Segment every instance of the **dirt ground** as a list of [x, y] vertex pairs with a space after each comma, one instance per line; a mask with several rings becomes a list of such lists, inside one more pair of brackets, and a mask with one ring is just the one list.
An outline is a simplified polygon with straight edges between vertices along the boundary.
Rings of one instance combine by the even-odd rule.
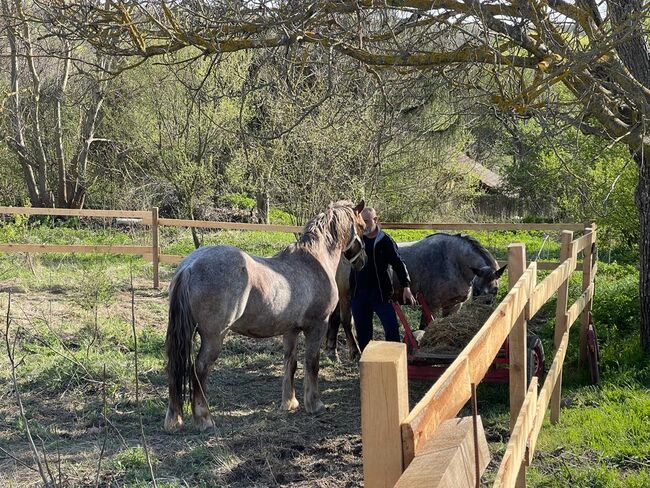
[[[166, 324], [166, 293], [153, 291], [144, 284], [136, 289], [135, 304], [139, 346], [139, 402], [145, 439], [157, 482], [168, 486], [216, 486], [233, 487], [270, 486], [349, 487], [362, 485], [358, 365], [345, 360], [337, 364], [321, 356], [320, 386], [327, 411], [317, 416], [308, 415], [302, 407], [294, 413], [279, 412], [282, 365], [282, 339], [255, 340], [236, 336], [229, 337], [210, 377], [209, 398], [216, 423], [215, 430], [202, 434], [193, 428], [188, 414], [183, 431], [171, 435], [161, 430], [167, 401], [162, 346]], [[25, 414], [38, 449], [47, 455], [47, 468], [55, 480], [66, 486], [118, 486], [146, 484], [151, 479], [143, 449], [133, 375], [134, 348], [130, 336], [130, 292], [120, 289], [108, 304], [99, 304], [97, 333], [93, 329], [94, 310], [84, 305], [82, 292], [53, 286], [49, 289], [12, 294], [9, 336], [12, 340], [19, 331], [16, 349], [18, 383]], [[0, 483], [4, 486], [36, 486], [40, 481], [21, 420], [5, 352], [0, 387]], [[302, 365], [298, 366], [296, 391], [300, 401], [302, 396]], [[2, 312], [6, 316], [8, 294], [2, 293]], [[4, 283], [0, 285], [6, 292], [12, 285]], [[347, 354], [342, 340], [341, 357]], [[101, 417], [105, 407], [107, 422]], [[104, 381], [103, 364], [108, 372]]]

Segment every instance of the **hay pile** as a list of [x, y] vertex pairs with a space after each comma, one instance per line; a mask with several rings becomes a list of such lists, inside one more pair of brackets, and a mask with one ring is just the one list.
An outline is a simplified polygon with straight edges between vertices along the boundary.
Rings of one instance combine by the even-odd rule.
[[436, 318], [426, 329], [422, 338], [419, 342], [420, 350], [424, 352], [438, 354], [457, 354], [465, 347], [478, 331], [496, 308], [496, 304], [490, 304], [478, 301], [465, 303], [457, 313], [444, 317]]

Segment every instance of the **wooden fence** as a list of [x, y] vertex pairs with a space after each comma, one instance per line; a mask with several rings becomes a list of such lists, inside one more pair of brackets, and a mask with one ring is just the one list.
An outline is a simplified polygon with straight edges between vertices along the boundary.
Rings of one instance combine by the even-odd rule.
[[[409, 413], [405, 344], [373, 342], [364, 351], [361, 362], [361, 394], [364, 478], [367, 486], [437, 486], [433, 479], [444, 480], [441, 476], [454, 462], [441, 462], [441, 452], [464, 440], [458, 433], [466, 432], [467, 423], [462, 420], [450, 423], [471, 397], [473, 389], [483, 378], [506, 338], [510, 340], [510, 394], [511, 436], [496, 478], [495, 487], [525, 486], [525, 472], [533, 457], [536, 441], [550, 402], [552, 423], [559, 420], [562, 371], [571, 325], [581, 316], [580, 343], [580, 361], [585, 362], [587, 354], [587, 334], [594, 291], [596, 226], [575, 224], [419, 223], [383, 223], [384, 229], [479, 230], [490, 231], [511, 230], [562, 231], [560, 263], [531, 263], [527, 266], [524, 244], [511, 244], [508, 249], [509, 292], [473, 339], [416, 406]], [[300, 226], [268, 225], [159, 218], [157, 207], [147, 211], [83, 210], [19, 207], [0, 207], [0, 214], [43, 215], [134, 219], [151, 229], [151, 246], [0, 244], [0, 252], [48, 252], [137, 254], [153, 262], [153, 287], [159, 288], [159, 263], [178, 263], [184, 256], [162, 254], [159, 237], [160, 226], [179, 226], [218, 229], [272, 231], [300, 233]], [[556, 291], [558, 293], [555, 332], [555, 355], [539, 394], [536, 379], [526, 388], [526, 323]], [[574, 270], [583, 270], [582, 296], [568, 308], [568, 281]], [[479, 478], [470, 476], [460, 481], [456, 478], [450, 486], [465, 486]], [[537, 285], [537, 269], [554, 270]], [[474, 425], [475, 446], [485, 446], [485, 438], [477, 439], [478, 425]], [[476, 450], [476, 466], [488, 463]], [[573, 240], [573, 231], [585, 231], [582, 237]], [[582, 267], [577, 264], [578, 253], [583, 253]]]
[[[57, 245], [35, 244], [0, 244], [0, 252], [55, 253], [94, 253], [137, 254], [153, 263], [153, 288], [159, 288], [159, 263], [179, 263], [185, 256], [164, 254], [160, 244], [160, 226], [240, 230], [253, 230], [267, 232], [301, 233], [302, 226], [284, 225], [274, 225], [160, 218], [158, 208], [154, 207], [149, 211], [140, 211], [42, 208], [24, 207], [0, 207], [0, 214], [41, 215], [76, 217], [116, 218], [131, 219], [136, 223], [150, 227], [151, 233], [151, 244], [147, 246], [97, 245]], [[585, 227], [581, 224], [536, 224], [482, 223], [392, 223], [382, 223], [383, 229], [410, 229], [433, 230], [479, 230], [488, 231], [511, 230], [533, 230], [549, 232], [565, 229], [572, 230], [581, 230]], [[540, 269], [555, 269], [560, 263], [546, 262], [540, 264]]]
[[[568, 345], [570, 326], [581, 316], [580, 341], [580, 360], [585, 362], [587, 354], [587, 334], [594, 291], [596, 227], [593, 223], [575, 240], [570, 229], [561, 232], [561, 263], [541, 282], [537, 283], [537, 262], [526, 263], [525, 245], [512, 243], [508, 248], [509, 292], [470, 342], [412, 410], [408, 412], [407, 357], [405, 344], [371, 342], [361, 357], [361, 400], [364, 477], [366, 487], [430, 487], [441, 486], [458, 487], [478, 485], [480, 474], [487, 464], [480, 446], [486, 443], [480, 422], [475, 430], [474, 457], [461, 436], [452, 437], [449, 421], [461, 426], [462, 419], [454, 419], [471, 397], [476, 385], [482, 380], [505, 340], [509, 339], [510, 438], [494, 483], [495, 487], [525, 487], [526, 466], [531, 463], [539, 433], [550, 402], [552, 423], [559, 420], [563, 363]], [[541, 390], [537, 388], [537, 377], [527, 386], [527, 322], [556, 292], [555, 353]], [[582, 278], [582, 295], [568, 308], [568, 289], [570, 276], [577, 268], [578, 253], [583, 255]], [[446, 463], [439, 462], [441, 450], [448, 453]]]

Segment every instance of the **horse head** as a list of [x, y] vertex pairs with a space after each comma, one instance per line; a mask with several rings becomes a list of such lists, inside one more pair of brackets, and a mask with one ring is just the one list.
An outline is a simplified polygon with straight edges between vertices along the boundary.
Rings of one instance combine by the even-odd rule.
[[360, 214], [365, 206], [365, 202], [363, 200], [353, 208], [353, 218], [349, 240], [343, 251], [343, 257], [351, 264], [354, 269], [359, 270], [363, 268], [367, 261], [367, 257], [365, 250], [364, 242], [362, 238], [366, 225]]
[[472, 281], [472, 298], [484, 297], [491, 302], [497, 294], [499, 286], [498, 280], [506, 269], [507, 265], [495, 270], [489, 266], [484, 266], [480, 268], [471, 268], [475, 275], [474, 279]]

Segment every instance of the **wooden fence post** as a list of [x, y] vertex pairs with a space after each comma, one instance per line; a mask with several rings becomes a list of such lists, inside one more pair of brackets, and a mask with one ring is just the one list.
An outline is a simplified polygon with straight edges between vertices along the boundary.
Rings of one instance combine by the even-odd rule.
[[[588, 246], [584, 248], [583, 257], [583, 271], [582, 288], [583, 292], [587, 289], [593, 280], [594, 262], [595, 258], [594, 251], [594, 246], [596, 242], [596, 224], [591, 222], [590, 226], [585, 228], [585, 233], [591, 232], [592, 236]], [[589, 325], [590, 315], [592, 308], [592, 300], [589, 300], [586, 304], [581, 316], [580, 343], [579, 366], [585, 365], [587, 360], [587, 334]]]
[[409, 414], [406, 349], [406, 345], [402, 343], [371, 341], [365, 349], [360, 360], [360, 375], [362, 447], [364, 486], [368, 488], [383, 487], [394, 487], [403, 471], [401, 423]]
[[159, 226], [158, 222], [159, 214], [159, 207], [152, 207], [152, 221], [151, 225], [152, 239], [152, 253], [153, 275], [153, 288], [158, 290], [159, 286]]
[[[567, 330], [566, 315], [568, 299], [568, 289], [571, 273], [569, 273], [565, 281], [559, 288], [557, 293], [556, 314], [555, 321], [554, 338], [555, 352], [559, 348], [564, 334]], [[551, 398], [551, 414], [550, 419], [553, 424], [557, 423], [559, 419], [562, 381], [562, 373], [561, 369], [558, 375], [557, 382], [553, 390]], [[573, 231], [562, 231], [561, 236], [560, 265], [572, 257], [572, 247]]]
[[[510, 409], [510, 431], [512, 432], [525, 399], [527, 388], [527, 329], [524, 309], [516, 321], [508, 336], [509, 344], [509, 387]], [[509, 244], [508, 249], [508, 286], [509, 290], [513, 288], [526, 269], [526, 250], [524, 244]], [[526, 466], [523, 462], [520, 467], [516, 487], [525, 488]]]

